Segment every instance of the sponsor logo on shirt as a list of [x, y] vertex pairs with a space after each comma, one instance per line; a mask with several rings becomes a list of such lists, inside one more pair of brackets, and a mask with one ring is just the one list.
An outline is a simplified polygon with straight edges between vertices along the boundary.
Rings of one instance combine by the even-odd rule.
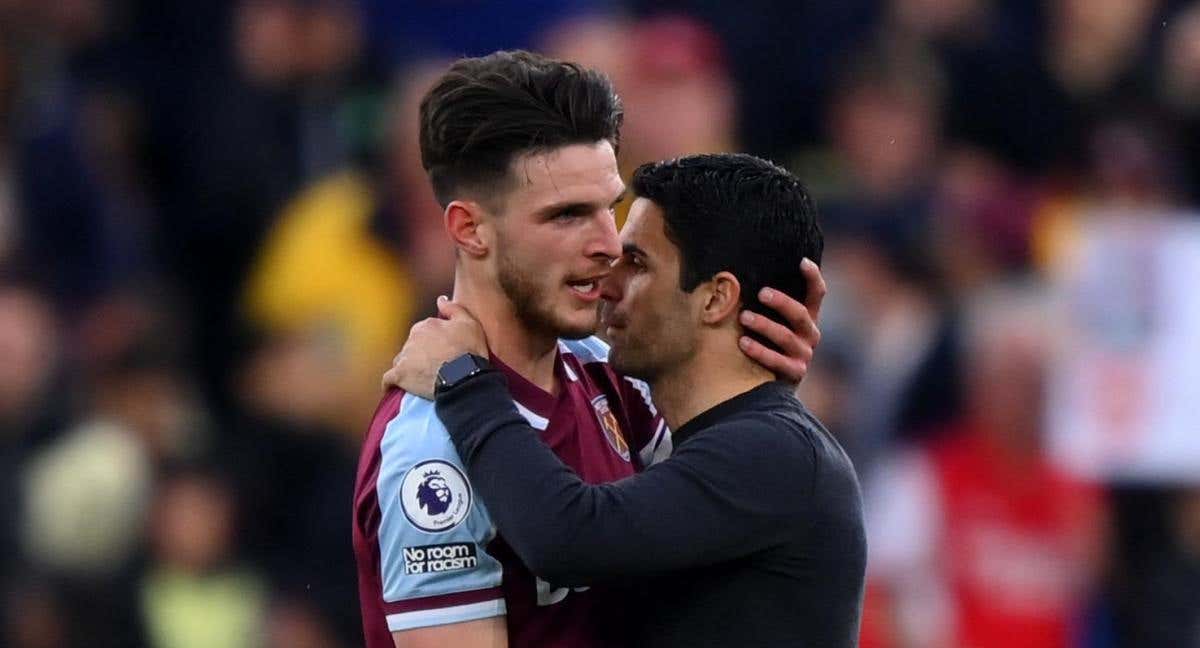
[[431, 533], [444, 532], [460, 524], [469, 515], [472, 499], [471, 490], [467, 479], [459, 469], [449, 463], [439, 460], [428, 460], [419, 463], [409, 470], [402, 481], [400, 491], [401, 507], [410, 523], [419, 529]]
[[409, 547], [404, 547], [403, 551], [405, 574], [418, 574], [439, 573], [473, 569], [478, 565], [477, 552], [475, 545], [471, 543], [449, 543]]
[[594, 409], [601, 428], [609, 444], [620, 457], [628, 462], [630, 458], [629, 446], [624, 439], [617, 419], [610, 407], [606, 396], [602, 395], [590, 400]]

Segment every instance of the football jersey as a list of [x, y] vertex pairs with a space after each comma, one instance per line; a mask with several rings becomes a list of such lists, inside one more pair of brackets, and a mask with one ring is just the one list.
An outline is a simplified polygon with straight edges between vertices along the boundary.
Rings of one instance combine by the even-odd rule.
[[[604, 586], [561, 588], [534, 577], [497, 533], [484, 503], [476, 498], [462, 463], [431, 402], [393, 388], [385, 395], [373, 418], [361, 453], [355, 490], [353, 535], [365, 636], [368, 648], [392, 647], [391, 632], [505, 615], [511, 646], [603, 646], [627, 639], [631, 624], [620, 590]], [[506, 374], [516, 407], [560, 459], [591, 484], [616, 481], [671, 454], [670, 431], [652, 405], [646, 383], [616, 375], [607, 363], [608, 346], [596, 338], [560, 342], [555, 368], [559, 394], [546, 393], [493, 357], [493, 364]]]

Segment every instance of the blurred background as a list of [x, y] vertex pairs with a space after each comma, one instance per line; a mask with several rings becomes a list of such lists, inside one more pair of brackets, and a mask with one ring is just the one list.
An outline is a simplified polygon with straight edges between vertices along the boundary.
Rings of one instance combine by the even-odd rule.
[[686, 153], [741, 150], [770, 158], [798, 172], [818, 198], [827, 237], [824, 338], [802, 393], [854, 457], [866, 491], [870, 556], [864, 647], [1200, 646], [1200, 293], [1200, 2], [1172, 0], [877, 0], [806, 1], [402, 0], [0, 0], [0, 644], [20, 648], [63, 646], [180, 648], [361, 646], [349, 508], [359, 441], [379, 396], [378, 380], [409, 328], [450, 285], [454, 264], [416, 147], [416, 102], [451, 57], [520, 46], [581, 62], [609, 73], [627, 106], [621, 168]]

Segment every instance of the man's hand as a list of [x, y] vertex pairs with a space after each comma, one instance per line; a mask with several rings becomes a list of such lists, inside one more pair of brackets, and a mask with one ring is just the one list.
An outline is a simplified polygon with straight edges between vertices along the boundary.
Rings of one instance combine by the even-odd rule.
[[443, 297], [438, 297], [438, 310], [442, 318], [429, 318], [414, 324], [400, 353], [394, 358], [392, 366], [383, 376], [382, 384], [384, 389], [395, 386], [422, 398], [432, 400], [437, 373], [443, 364], [466, 353], [473, 353], [484, 357], [488, 357], [488, 348], [485, 334], [480, 324], [466, 308]]
[[765, 287], [758, 295], [761, 302], [780, 313], [790, 324], [790, 328], [749, 311], [742, 311], [739, 321], [748, 329], [759, 333], [779, 347], [784, 353], [776, 352], [747, 336], [741, 336], [739, 346], [745, 354], [773, 372], [782, 379], [798, 383], [803, 380], [821, 336], [818, 326], [820, 307], [828, 289], [818, 267], [814, 262], [806, 258], [801, 265], [801, 270], [807, 281], [807, 298], [804, 304], [777, 290]]

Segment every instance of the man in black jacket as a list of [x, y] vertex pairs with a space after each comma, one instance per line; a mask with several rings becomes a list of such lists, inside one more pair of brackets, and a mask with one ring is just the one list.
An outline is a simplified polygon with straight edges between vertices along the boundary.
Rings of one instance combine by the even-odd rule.
[[751, 297], [769, 284], [801, 299], [807, 286], [795, 269], [804, 256], [818, 262], [824, 245], [811, 200], [797, 179], [779, 167], [749, 155], [697, 155], [639, 167], [631, 185], [637, 197], [621, 235], [623, 252], [603, 282], [605, 336], [612, 345], [608, 360], [617, 372], [645, 379], [674, 436], [671, 456], [622, 482], [588, 485], [558, 459], [514, 407], [502, 374], [467, 352], [486, 357], [486, 339], [468, 312], [451, 302], [441, 302], [444, 322], [416, 328], [396, 366], [401, 386], [426, 392], [421, 377], [438, 364], [437, 408], [480, 495], [503, 536], [532, 571], [556, 586], [583, 586], [600, 581], [638, 577], [653, 601], [633, 642], [656, 646], [738, 645], [843, 647], [857, 645], [866, 555], [859, 488], [853, 467], [837, 442], [774, 375], [745, 357], [737, 347], [748, 342], [745, 317], [776, 317]]

